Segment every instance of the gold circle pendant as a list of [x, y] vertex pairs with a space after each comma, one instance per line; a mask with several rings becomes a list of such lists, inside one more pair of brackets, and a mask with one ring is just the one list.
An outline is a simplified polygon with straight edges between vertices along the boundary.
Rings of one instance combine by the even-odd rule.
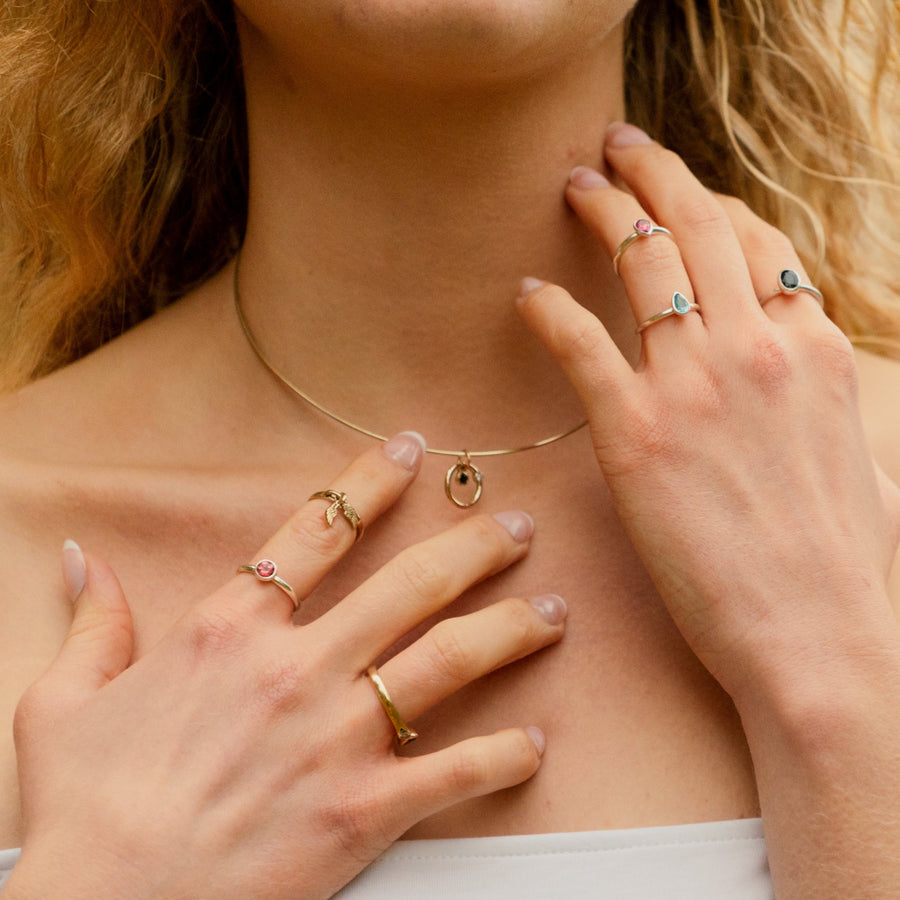
[[[445, 491], [447, 498], [459, 508], [468, 508], [473, 506], [480, 500], [483, 490], [483, 473], [472, 462], [468, 453], [464, 451], [453, 466], [448, 469], [445, 478]], [[460, 487], [465, 487], [473, 484], [474, 488], [468, 488], [472, 496], [466, 497], [457, 496], [454, 491], [458, 492]]]

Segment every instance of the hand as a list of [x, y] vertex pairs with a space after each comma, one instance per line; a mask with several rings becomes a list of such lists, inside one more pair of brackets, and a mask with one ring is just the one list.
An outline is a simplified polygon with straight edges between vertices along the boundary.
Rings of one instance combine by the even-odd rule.
[[[206, 898], [328, 898], [417, 821], [458, 801], [517, 784], [534, 774], [544, 741], [539, 729], [514, 729], [466, 741], [422, 757], [397, 758], [393, 729], [365, 672], [367, 667], [413, 627], [448, 604], [470, 585], [509, 566], [527, 552], [533, 525], [523, 513], [470, 517], [453, 529], [400, 554], [321, 618], [300, 628], [292, 624], [293, 602], [275, 586], [241, 574], [184, 616], [156, 647], [133, 665], [131, 616], [115, 576], [101, 560], [70, 549], [68, 580], [79, 593], [72, 628], [55, 663], [22, 699], [15, 721], [26, 838], [21, 858], [3, 897]], [[532, 602], [512, 598], [461, 618], [444, 620], [379, 668], [398, 710], [411, 720], [466, 683], [561, 638], [565, 607], [557, 597]], [[280, 574], [303, 599], [353, 544], [354, 532], [342, 515], [328, 528], [323, 500], [308, 502], [255, 557], [277, 560]], [[334, 481], [368, 523], [392, 503], [413, 478], [423, 449], [416, 437], [402, 435], [362, 456]]]
[[624, 525], [687, 641], [712, 673], [737, 699], [790, 677], [816, 678], [840, 654], [859, 663], [884, 645], [896, 649], [897, 633], [884, 583], [898, 543], [898, 491], [877, 473], [866, 445], [857, 409], [855, 366], [851, 346], [808, 293], [772, 296], [780, 270], [792, 268], [809, 280], [789, 240], [736, 201], [717, 198], [695, 179], [680, 160], [631, 126], [614, 126], [607, 137], [606, 160], [633, 194], [618, 189], [590, 169], [575, 174], [567, 194], [570, 204], [612, 256], [635, 220], [646, 216], [671, 230], [673, 240], [658, 235], [634, 241], [620, 259], [620, 273], [638, 324], [665, 308], [676, 289], [699, 304], [701, 312], [665, 318], [642, 331], [642, 352], [636, 371], [627, 363], [600, 322], [557, 286], [529, 287], [520, 303], [525, 319], [561, 362], [587, 407], [596, 455]]

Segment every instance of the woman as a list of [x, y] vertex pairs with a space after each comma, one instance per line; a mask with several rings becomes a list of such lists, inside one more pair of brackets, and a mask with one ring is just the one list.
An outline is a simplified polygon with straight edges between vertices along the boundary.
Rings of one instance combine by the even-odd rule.
[[[873, 468], [857, 412], [852, 354], [816, 304], [820, 287], [837, 322], [885, 347], [898, 337], [889, 212], [898, 169], [871, 121], [855, 121], [850, 75], [864, 80], [873, 118], [897, 75], [896, 47], [880, 47], [859, 73], [847, 69], [873, 25], [845, 20], [846, 55], [836, 57], [835, 21], [788, 7], [776, 25], [748, 10], [640, 4], [626, 24], [630, 3], [238, 1], [234, 5], [247, 107], [249, 186], [244, 223], [234, 72], [227, 9], [100, 6], [8, 11], [7, 45], [18, 52], [8, 120], [27, 125], [7, 168], [10, 223], [8, 314], [18, 322], [8, 370], [40, 375], [174, 294], [188, 295], [87, 357], [13, 393], [4, 402], [4, 703], [8, 716], [69, 634], [58, 660], [18, 706], [18, 779], [11, 741], [4, 748], [7, 803], [3, 843], [25, 850], [4, 892], [16, 896], [329, 897], [398, 837], [453, 840], [402, 845], [346, 889], [348, 897], [402, 891], [410, 874], [447, 893], [514, 891], [509, 860], [525, 872], [533, 896], [547, 896], [539, 864], [549, 854], [555, 892], [597, 896], [598, 871], [610, 895], [777, 896], [888, 897], [896, 887], [900, 650], [886, 585], [899, 530], [897, 490]], [[891, 410], [900, 376], [890, 360], [861, 357], [862, 410], [879, 464], [900, 477]], [[789, 231], [794, 245], [736, 202], [713, 197], [677, 159], [620, 119], [627, 113], [684, 154], [708, 187], [743, 196]], [[427, 454], [408, 432], [381, 444], [312, 408], [281, 377], [349, 423], [386, 435], [411, 426], [452, 457]], [[420, 734], [413, 760], [395, 756], [384, 691]], [[436, 634], [414, 629], [474, 583]], [[829, 255], [816, 267], [816, 233], [804, 211], [826, 217]], [[475, 677], [560, 639], [565, 605], [567, 638], [529, 663]], [[267, 558], [279, 563], [283, 586], [255, 583]], [[92, 554], [66, 544], [64, 581], [55, 574], [58, 546], [71, 535]], [[472, 451], [529, 448], [550, 444], [485, 460]], [[464, 858], [467, 870], [446, 874], [446, 854]], [[288, 590], [303, 602], [291, 629]], [[471, 518], [456, 508], [483, 490]], [[773, 880], [764, 870], [761, 811]], [[383, 685], [363, 674], [377, 661]]]

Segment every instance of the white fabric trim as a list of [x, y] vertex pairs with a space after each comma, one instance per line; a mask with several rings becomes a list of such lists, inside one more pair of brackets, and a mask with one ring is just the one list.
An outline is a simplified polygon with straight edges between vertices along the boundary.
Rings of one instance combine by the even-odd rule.
[[[594, 900], [774, 900], [766, 858], [761, 819], [731, 821], [637, 829], [439, 840], [398, 842], [338, 894], [334, 900], [395, 900], [403, 896], [426, 897], [430, 900]], [[20, 856], [18, 850], [0, 851], [0, 888]]]
[[707, 900], [774, 900], [765, 851], [761, 820], [755, 819], [652, 828], [426, 841], [398, 842], [335, 897], [341, 900], [395, 900], [403, 896], [426, 897], [430, 900], [539, 900]]

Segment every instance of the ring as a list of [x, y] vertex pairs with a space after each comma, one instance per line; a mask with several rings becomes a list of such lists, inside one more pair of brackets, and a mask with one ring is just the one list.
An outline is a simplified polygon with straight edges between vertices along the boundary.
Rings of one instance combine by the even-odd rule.
[[699, 305], [691, 301], [683, 294], [679, 291], [675, 291], [672, 298], [670, 306], [666, 309], [650, 317], [640, 324], [636, 329], [636, 333], [640, 333], [650, 326], [670, 316], [674, 315], [683, 316], [692, 311], [700, 311]]
[[343, 515], [346, 520], [352, 525], [356, 533], [355, 541], [360, 540], [364, 530], [364, 526], [355, 508], [347, 502], [345, 493], [328, 489], [313, 493], [307, 500], [323, 499], [331, 504], [325, 511], [325, 519], [328, 526], [332, 527], [335, 519], [339, 512]]
[[660, 234], [665, 235], [674, 240], [670, 231], [662, 226], [657, 226], [649, 220], [644, 218], [640, 218], [633, 223], [633, 232], [629, 235], [620, 243], [615, 252], [613, 259], [613, 267], [616, 275], [619, 275], [619, 263], [620, 259], [624, 253], [633, 242], [640, 238]]
[[418, 733], [408, 727], [391, 700], [386, 688], [378, 673], [376, 666], [372, 665], [366, 670], [366, 675], [374, 687], [379, 700], [387, 715], [395, 731], [398, 742], [402, 746], [407, 744], [417, 739]]
[[277, 575], [277, 566], [271, 559], [263, 559], [253, 565], [247, 564], [238, 567], [237, 572], [253, 574], [260, 582], [272, 582], [291, 598], [295, 612], [300, 606], [300, 601], [291, 585]]
[[811, 285], [803, 284], [798, 272], [792, 269], [784, 269], [779, 273], [778, 280], [778, 288], [770, 295], [761, 301], [762, 306], [778, 295], [785, 294], [794, 294], [800, 292], [805, 292], [810, 294], [815, 297], [820, 306], [824, 309], [824, 298], [822, 294], [818, 289]]

